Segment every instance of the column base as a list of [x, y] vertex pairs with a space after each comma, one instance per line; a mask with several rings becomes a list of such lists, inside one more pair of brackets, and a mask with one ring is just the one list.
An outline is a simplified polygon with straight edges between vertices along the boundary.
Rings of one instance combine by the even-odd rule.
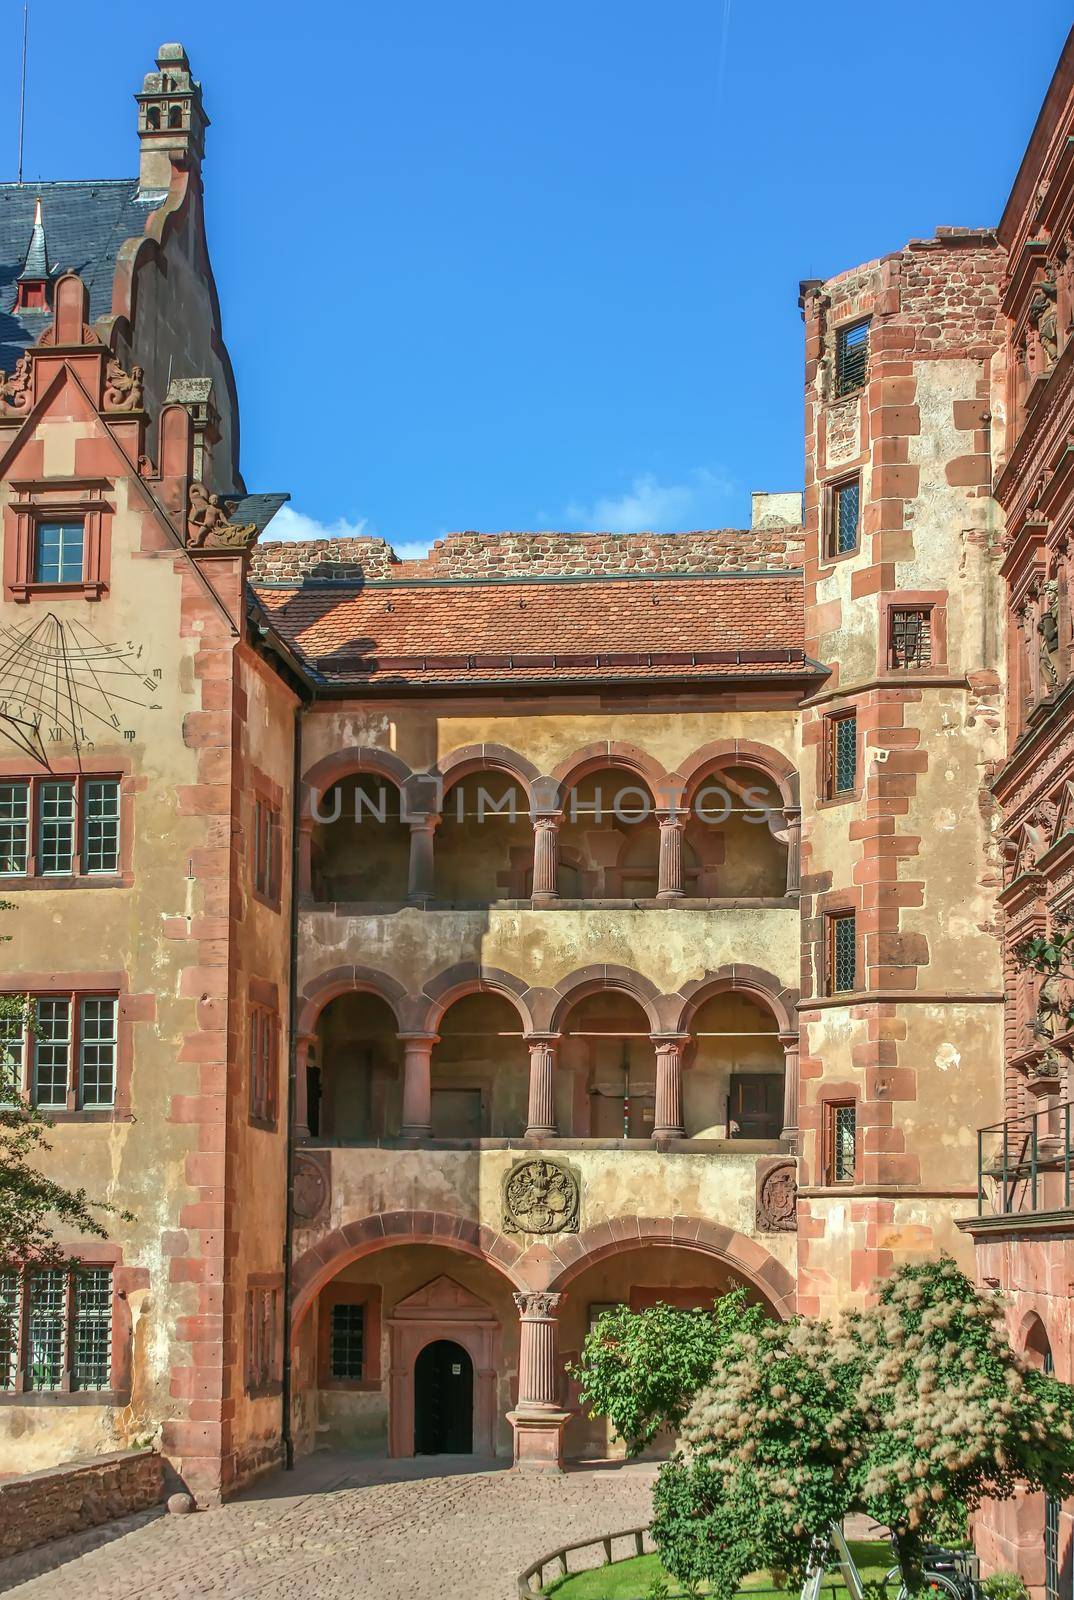
[[686, 1137], [685, 1127], [677, 1128], [654, 1128], [651, 1135], [652, 1141], [680, 1140]]
[[431, 1138], [431, 1125], [417, 1126], [403, 1125], [400, 1130], [400, 1137], [404, 1139], [427, 1140]]
[[514, 1433], [514, 1465], [520, 1470], [538, 1470], [559, 1471], [563, 1470], [563, 1430], [574, 1413], [567, 1411], [518, 1411], [507, 1413], [507, 1420], [511, 1423]]
[[559, 903], [560, 896], [556, 893], [535, 892], [531, 896], [531, 909], [547, 909], [555, 906]]
[[524, 1137], [528, 1139], [553, 1139], [558, 1138], [558, 1131], [555, 1127], [535, 1126], [528, 1126], [525, 1131]]
[[685, 897], [683, 891], [659, 891], [655, 897], [658, 908], [672, 908], [681, 904]]

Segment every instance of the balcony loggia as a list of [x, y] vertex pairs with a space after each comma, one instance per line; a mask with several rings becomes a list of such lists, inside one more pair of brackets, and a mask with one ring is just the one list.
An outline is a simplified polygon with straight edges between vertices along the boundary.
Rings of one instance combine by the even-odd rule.
[[434, 1028], [402, 1033], [386, 999], [359, 989], [339, 995], [324, 1007], [305, 1043], [305, 1071], [300, 1073], [296, 1131], [317, 1142], [344, 1145], [390, 1142], [581, 1141], [628, 1147], [663, 1141], [748, 1142], [752, 1147], [778, 1149], [780, 1139], [794, 1136], [798, 1034], [782, 1031], [774, 1013], [752, 995], [723, 988], [691, 1008], [685, 1027], [664, 1031], [638, 999], [615, 988], [585, 993], [561, 1007], [552, 1027], [536, 1032], [512, 997], [496, 992], [470, 992], [451, 1000]]
[[303, 822], [303, 888], [308, 903], [351, 907], [479, 907], [499, 903], [540, 908], [599, 906], [730, 906], [786, 905], [799, 889], [799, 816], [770, 774], [746, 764], [724, 765], [668, 786], [626, 768], [607, 765], [581, 770], [571, 781], [527, 780], [495, 768], [468, 770], [436, 789], [436, 807], [430, 805], [431, 784], [418, 777], [400, 783], [378, 773], [352, 772], [327, 787]]

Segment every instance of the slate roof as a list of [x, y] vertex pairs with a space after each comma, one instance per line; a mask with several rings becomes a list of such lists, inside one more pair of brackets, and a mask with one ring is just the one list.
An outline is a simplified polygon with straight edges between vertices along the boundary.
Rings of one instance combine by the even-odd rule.
[[327, 683], [375, 686], [492, 684], [747, 678], [799, 680], [824, 675], [824, 669], [805, 656], [803, 589], [800, 573], [723, 573], [683, 575], [641, 574], [478, 580], [269, 583], [253, 581], [257, 599], [286, 643]]
[[253, 523], [261, 534], [282, 506], [291, 498], [289, 492], [272, 493], [249, 494], [239, 499], [228, 502], [228, 520], [237, 526]]
[[41, 198], [43, 226], [52, 275], [72, 268], [80, 274], [89, 289], [91, 321], [111, 311], [114, 269], [120, 246], [127, 238], [142, 235], [148, 215], [162, 203], [161, 193], [139, 195], [137, 178], [113, 180], [0, 184], [0, 368], [10, 373], [20, 352], [40, 337], [52, 320], [52, 311], [42, 310], [13, 315], [17, 279], [22, 269], [33, 230], [36, 199]]

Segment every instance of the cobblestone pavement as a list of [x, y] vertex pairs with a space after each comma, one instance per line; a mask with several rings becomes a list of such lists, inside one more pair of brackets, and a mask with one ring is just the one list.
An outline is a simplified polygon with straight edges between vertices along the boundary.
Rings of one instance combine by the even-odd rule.
[[560, 1545], [648, 1523], [653, 1468], [640, 1465], [582, 1468], [563, 1473], [517, 1473], [491, 1463], [485, 1471], [471, 1458], [437, 1458], [434, 1474], [430, 1462], [371, 1462], [323, 1451], [303, 1462], [293, 1474], [275, 1474], [248, 1494], [221, 1507], [185, 1517], [147, 1513], [0, 1564], [0, 1589], [24, 1600], [116, 1600], [180, 1600], [207, 1595], [323, 1600], [403, 1600], [517, 1600], [514, 1578], [529, 1563]]

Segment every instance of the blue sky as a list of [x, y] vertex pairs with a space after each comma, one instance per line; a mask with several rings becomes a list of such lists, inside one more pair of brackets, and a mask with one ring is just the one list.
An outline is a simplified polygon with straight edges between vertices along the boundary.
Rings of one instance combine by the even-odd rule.
[[[794, 0], [546, 0], [524, 6], [497, 0], [320, 0], [315, 7], [274, 0], [32, 0], [26, 179], [125, 175], [136, 170], [133, 93], [162, 39], [185, 42], [212, 118], [205, 171], [210, 241], [242, 403], [244, 472], [250, 489], [290, 489], [293, 531], [364, 529], [407, 551], [454, 529], [704, 528], [748, 522], [749, 490], [799, 488], [802, 479], [800, 278], [832, 274], [947, 224], [984, 225], [997, 220], [1070, 22], [1069, 5], [1051, 0], [1022, 5], [1017, 50], [1010, 48], [1009, 6], [994, 0], [906, 0], [894, 9], [833, 0], [820, 11]], [[8, 81], [0, 102], [0, 169], [14, 177], [21, 3], [2, 0], [0, 45]]]

